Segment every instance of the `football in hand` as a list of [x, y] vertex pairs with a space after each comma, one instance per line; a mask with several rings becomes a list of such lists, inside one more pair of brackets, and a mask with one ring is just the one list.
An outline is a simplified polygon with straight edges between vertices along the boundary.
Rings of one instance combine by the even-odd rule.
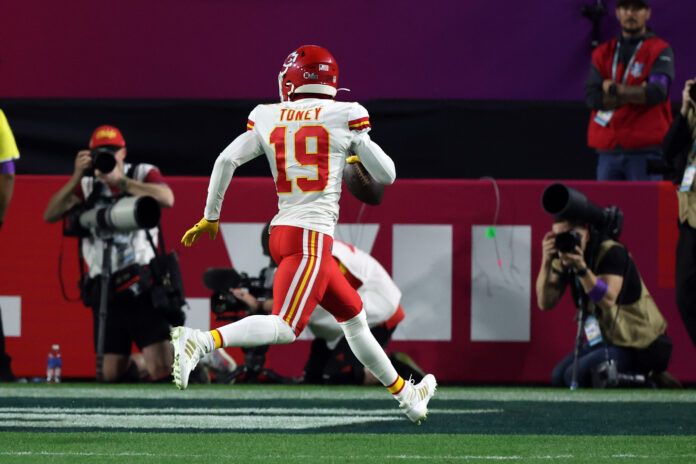
[[359, 200], [369, 205], [379, 205], [382, 200], [384, 192], [384, 185], [376, 181], [368, 172], [362, 163], [358, 161], [346, 164], [343, 173], [343, 179], [349, 191]]

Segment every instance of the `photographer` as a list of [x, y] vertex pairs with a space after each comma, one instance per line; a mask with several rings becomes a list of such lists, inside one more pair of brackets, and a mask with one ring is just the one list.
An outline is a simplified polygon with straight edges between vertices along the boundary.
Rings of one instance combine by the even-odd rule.
[[649, 0], [617, 0], [615, 15], [621, 27], [621, 34], [593, 49], [591, 67], [585, 85], [586, 104], [592, 110], [587, 131], [588, 145], [598, 153], [597, 180], [662, 180], [660, 175], [648, 173], [647, 166], [649, 162], [661, 159], [661, 142], [672, 120], [669, 98], [670, 87], [675, 75], [673, 51], [668, 43], [653, 33], [647, 25], [652, 13]]
[[[169, 342], [169, 324], [163, 312], [154, 308], [146, 282], [141, 282], [141, 269], [151, 261], [155, 254], [144, 229], [128, 232], [113, 232], [113, 247], [111, 251], [111, 276], [104, 345], [103, 380], [111, 382], [137, 378], [135, 363], [129, 362], [132, 341], [142, 350], [149, 379], [155, 381], [168, 379], [171, 371], [172, 358]], [[70, 209], [100, 202], [109, 202], [124, 196], [152, 196], [162, 207], [172, 207], [175, 197], [156, 166], [145, 164], [132, 165], [124, 162], [126, 155], [126, 146], [123, 136], [116, 127], [104, 125], [96, 128], [89, 142], [89, 149], [77, 152], [73, 174], [66, 184], [52, 196], [44, 213], [44, 219], [49, 222], [59, 221]], [[96, 347], [99, 322], [100, 284], [104, 242], [101, 237], [92, 234], [82, 240], [81, 251], [88, 268], [88, 279], [82, 283], [83, 302], [93, 308], [95, 348]], [[157, 228], [149, 231], [154, 244], [157, 239]]]
[[674, 169], [675, 179], [679, 186], [677, 191], [679, 208], [679, 236], [676, 255], [676, 287], [677, 305], [692, 342], [696, 347], [696, 189], [694, 181], [696, 169], [696, 78], [686, 81], [683, 89], [681, 110], [672, 125], [665, 139], [664, 150], [666, 162]]
[[[666, 322], [646, 288], [630, 255], [623, 245], [605, 235], [597, 228], [583, 221], [558, 215], [551, 229], [543, 238], [541, 266], [536, 282], [537, 301], [540, 309], [547, 310], [557, 306], [567, 286], [571, 286], [574, 296], [586, 301], [584, 327], [586, 342], [578, 352], [577, 385], [583, 387], [593, 386], [593, 377], [604, 363], [614, 363], [618, 372], [643, 375], [664, 373], [668, 365], [672, 347], [670, 339], [665, 335]], [[552, 376], [552, 385], [557, 386], [571, 386], [574, 355], [573, 352], [555, 366]]]

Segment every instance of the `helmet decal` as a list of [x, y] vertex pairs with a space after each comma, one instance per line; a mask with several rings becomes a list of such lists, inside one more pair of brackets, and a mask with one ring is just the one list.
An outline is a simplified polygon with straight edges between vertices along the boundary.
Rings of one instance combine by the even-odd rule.
[[283, 72], [281, 73], [287, 72], [287, 71], [296, 61], [299, 56], [299, 54], [297, 51], [293, 51], [286, 59], [282, 66], [283, 66], [284, 70], [280, 72]]

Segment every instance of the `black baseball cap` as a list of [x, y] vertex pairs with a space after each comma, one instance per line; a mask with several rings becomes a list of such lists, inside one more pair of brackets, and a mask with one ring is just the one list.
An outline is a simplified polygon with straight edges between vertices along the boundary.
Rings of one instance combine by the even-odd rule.
[[618, 0], [617, 3], [617, 7], [636, 6], [646, 8], [650, 8], [650, 2], [647, 0]]

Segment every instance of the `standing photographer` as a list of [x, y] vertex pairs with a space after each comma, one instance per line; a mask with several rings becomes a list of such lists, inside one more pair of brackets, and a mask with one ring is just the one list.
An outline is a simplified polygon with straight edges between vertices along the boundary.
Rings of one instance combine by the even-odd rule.
[[597, 180], [661, 180], [661, 175], [648, 174], [647, 165], [649, 161], [661, 159], [661, 142], [672, 120], [669, 92], [675, 73], [673, 52], [669, 44], [653, 32], [647, 25], [652, 13], [649, 0], [617, 0], [615, 14], [621, 28], [621, 34], [595, 48], [592, 54], [592, 63], [585, 85], [586, 104], [592, 110], [587, 131], [588, 145], [598, 153]]
[[696, 171], [696, 78], [686, 81], [683, 89], [681, 110], [671, 127], [666, 137], [664, 147], [665, 159], [676, 171], [676, 181], [680, 183], [677, 194], [679, 206], [679, 236], [676, 257], [676, 287], [677, 305], [692, 342], [696, 347], [696, 189], [694, 179]]
[[[556, 306], [568, 285], [587, 301], [587, 317], [584, 327], [587, 342], [580, 348], [577, 375], [578, 386], [585, 387], [593, 385], [593, 375], [603, 363], [615, 363], [618, 372], [643, 375], [663, 373], [668, 366], [672, 347], [670, 339], [665, 335], [666, 322], [649, 293], [630, 255], [623, 245], [603, 235], [585, 222], [558, 216], [550, 231], [543, 237], [541, 267], [536, 282], [537, 300], [539, 308], [546, 311]], [[571, 353], [554, 367], [551, 383], [555, 386], [571, 386], [574, 354]], [[577, 291], [573, 286], [574, 278], [578, 283]]]
[[[129, 363], [132, 341], [142, 350], [148, 377], [154, 381], [167, 379], [171, 373], [172, 357], [168, 341], [170, 327], [164, 313], [154, 308], [145, 282], [140, 282], [142, 266], [147, 265], [155, 255], [144, 230], [140, 229], [132, 232], [114, 232], [111, 259], [111, 278], [102, 369], [104, 380], [110, 382], [137, 378], [134, 364]], [[73, 174], [66, 184], [52, 196], [44, 213], [44, 219], [51, 223], [60, 220], [68, 211], [81, 205], [88, 207], [96, 202], [111, 201], [122, 196], [151, 196], [163, 207], [172, 207], [174, 196], [157, 167], [144, 163], [133, 165], [124, 162], [126, 155], [126, 146], [123, 136], [116, 127], [104, 125], [96, 128], [89, 142], [89, 149], [77, 152]], [[88, 279], [82, 283], [83, 302], [93, 308], [95, 348], [97, 344], [100, 283], [102, 271], [103, 241], [99, 236], [91, 235], [82, 240], [82, 253], [88, 268]], [[153, 241], [157, 241], [157, 229], [150, 229]]]

